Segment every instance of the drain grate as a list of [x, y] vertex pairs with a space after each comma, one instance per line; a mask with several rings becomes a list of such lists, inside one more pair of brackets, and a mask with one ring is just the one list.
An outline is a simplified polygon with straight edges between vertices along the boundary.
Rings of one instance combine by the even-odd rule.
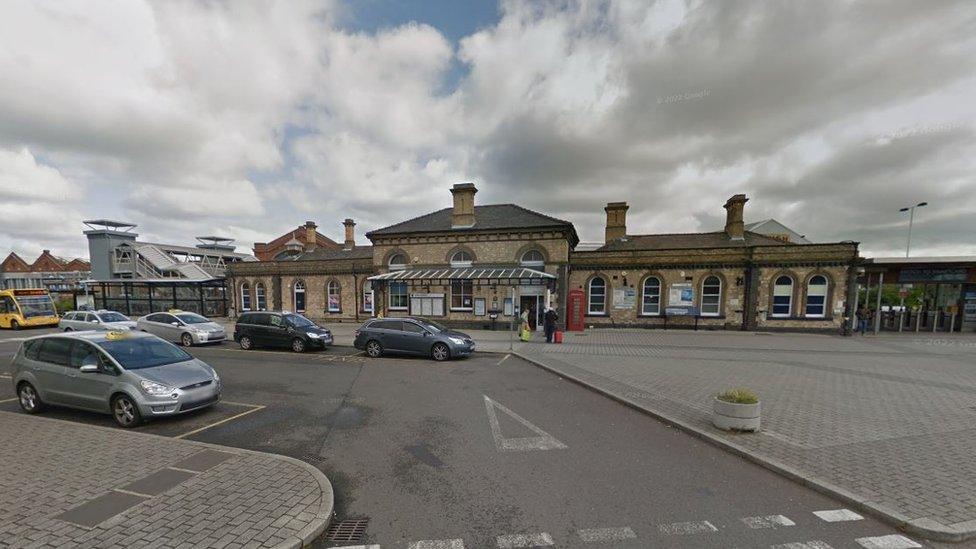
[[355, 518], [353, 519], [345, 519], [337, 522], [333, 522], [328, 528], [325, 538], [326, 542], [344, 543], [364, 541], [368, 518]]

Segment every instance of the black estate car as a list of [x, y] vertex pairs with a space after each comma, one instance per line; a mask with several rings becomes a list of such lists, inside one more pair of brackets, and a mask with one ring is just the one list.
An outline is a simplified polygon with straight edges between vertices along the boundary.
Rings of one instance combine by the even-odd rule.
[[288, 312], [277, 312], [263, 311], [261, 312], [245, 312], [238, 318], [234, 332], [234, 339], [242, 349], [247, 350], [257, 347], [287, 347], [300, 353], [308, 349], [323, 349], [334, 342], [330, 331], [317, 325], [302, 315]]
[[428, 356], [439, 362], [454, 357], [465, 357], [474, 352], [475, 344], [469, 335], [451, 330], [435, 322], [420, 318], [387, 318], [385, 319], [372, 319], [363, 324], [355, 333], [354, 348], [364, 350], [369, 357], [378, 357], [387, 352]]

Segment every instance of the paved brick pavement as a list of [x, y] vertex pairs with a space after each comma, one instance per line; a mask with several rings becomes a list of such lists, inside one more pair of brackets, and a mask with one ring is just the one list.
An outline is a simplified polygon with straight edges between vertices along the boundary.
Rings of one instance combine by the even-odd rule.
[[[332, 512], [333, 494], [328, 479], [312, 466], [287, 457], [0, 411], [0, 542], [0, 546], [21, 547], [179, 548], [200, 547], [228, 548], [298, 547], [316, 537], [325, 528]], [[129, 500], [125, 510], [90, 527], [73, 523], [106, 508], [83, 504], [99, 497]], [[148, 497], [154, 484], [163, 492]]]
[[[976, 537], [976, 337], [963, 335], [853, 337], [647, 330], [596, 330], [567, 335], [565, 345], [526, 344], [517, 349], [521, 356], [647, 411], [804, 482], [815, 485], [914, 532], [936, 539], [955, 540]], [[762, 431], [757, 434], [727, 434], [710, 426], [711, 397], [722, 389], [745, 386], [754, 390], [763, 398]]]

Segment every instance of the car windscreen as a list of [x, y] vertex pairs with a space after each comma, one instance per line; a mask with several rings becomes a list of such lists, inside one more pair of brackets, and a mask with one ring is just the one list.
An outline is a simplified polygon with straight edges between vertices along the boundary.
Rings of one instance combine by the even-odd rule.
[[116, 360], [124, 369], [131, 370], [147, 368], [191, 360], [191, 356], [179, 348], [169, 343], [153, 337], [140, 337], [138, 338], [126, 338], [101, 342], [98, 345]]
[[198, 324], [210, 322], [207, 318], [193, 313], [181, 313], [175, 315], [177, 318], [186, 324]]
[[119, 313], [115, 312], [108, 312], [104, 313], [99, 313], [98, 315], [102, 322], [123, 322], [131, 320], [123, 315]]
[[24, 318], [28, 318], [48, 316], [55, 316], [55, 311], [52, 299], [48, 296], [33, 296], [27, 297], [19, 295], [16, 299]]
[[291, 326], [298, 328], [302, 328], [315, 326], [315, 324], [308, 319], [301, 315], [295, 314], [285, 314], [284, 317]]

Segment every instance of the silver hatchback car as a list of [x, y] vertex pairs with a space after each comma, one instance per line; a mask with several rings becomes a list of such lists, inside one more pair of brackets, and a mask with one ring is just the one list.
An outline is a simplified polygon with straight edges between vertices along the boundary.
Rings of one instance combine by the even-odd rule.
[[128, 330], [135, 329], [137, 323], [126, 316], [118, 312], [106, 310], [96, 311], [73, 311], [64, 314], [60, 320], [58, 326], [64, 332], [74, 331], [101, 330], [101, 331]]
[[13, 383], [21, 408], [28, 413], [37, 413], [47, 405], [57, 405], [111, 414], [121, 427], [137, 426], [145, 418], [180, 414], [212, 405], [220, 400], [221, 381], [214, 369], [174, 345], [149, 334], [128, 331], [124, 332], [83, 332], [40, 336], [23, 341], [13, 360]]
[[177, 342], [186, 347], [199, 344], [212, 343], [219, 343], [226, 339], [226, 331], [221, 325], [193, 312], [177, 311], [153, 313], [139, 318], [136, 323], [136, 329], [153, 334], [168, 341]]

